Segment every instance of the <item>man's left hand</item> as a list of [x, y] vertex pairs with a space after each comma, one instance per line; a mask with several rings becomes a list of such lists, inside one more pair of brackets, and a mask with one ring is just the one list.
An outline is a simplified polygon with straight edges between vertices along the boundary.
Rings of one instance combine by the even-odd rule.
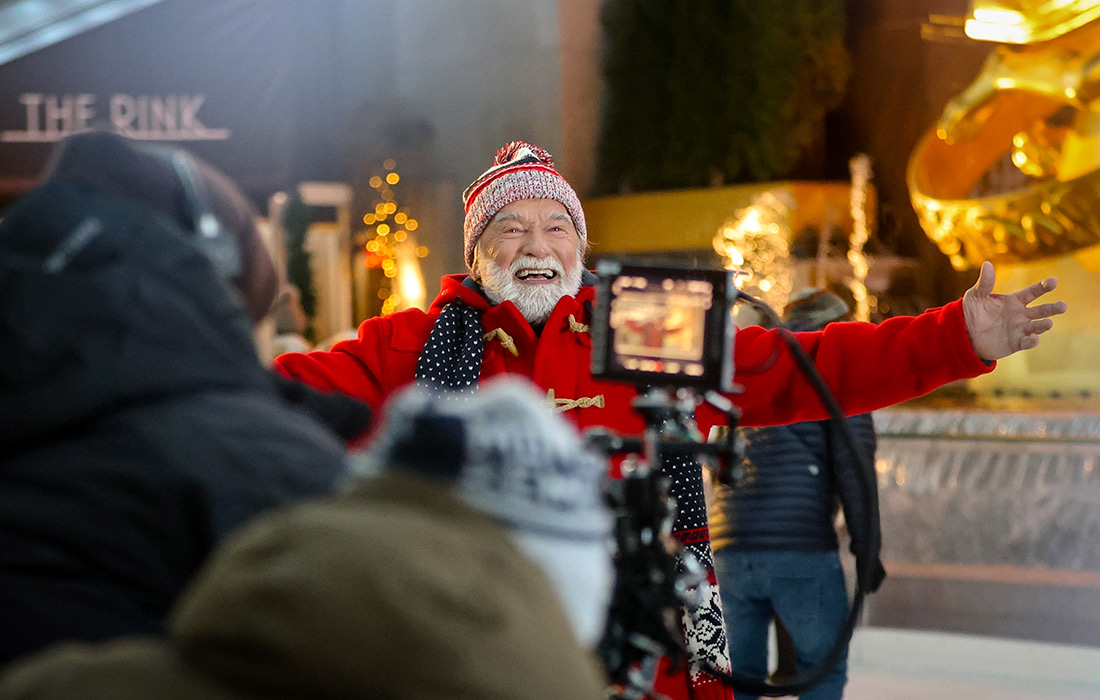
[[987, 261], [982, 264], [977, 282], [964, 294], [962, 302], [966, 327], [975, 352], [983, 360], [989, 363], [1019, 351], [1036, 347], [1039, 342], [1038, 336], [1054, 327], [1051, 317], [1066, 312], [1066, 302], [1050, 302], [1028, 307], [1032, 302], [1056, 288], [1058, 282], [1053, 278], [1047, 278], [1011, 294], [994, 294], [995, 272], [992, 264]]

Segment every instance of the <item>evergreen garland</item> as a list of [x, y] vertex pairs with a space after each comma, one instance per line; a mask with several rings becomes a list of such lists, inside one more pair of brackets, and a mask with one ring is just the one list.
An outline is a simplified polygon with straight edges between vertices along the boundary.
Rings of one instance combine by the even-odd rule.
[[603, 66], [606, 87], [597, 157], [597, 191], [603, 194], [764, 181], [793, 175], [809, 152], [824, 145], [824, 116], [840, 103], [851, 67], [844, 43], [845, 0], [606, 0], [600, 17], [606, 38]]

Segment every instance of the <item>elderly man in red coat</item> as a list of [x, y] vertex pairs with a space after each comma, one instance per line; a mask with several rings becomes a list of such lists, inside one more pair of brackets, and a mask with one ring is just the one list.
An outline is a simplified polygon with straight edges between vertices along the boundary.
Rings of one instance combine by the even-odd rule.
[[[534, 380], [554, 406], [582, 428], [600, 426], [625, 434], [640, 434], [645, 424], [630, 405], [637, 392], [632, 385], [598, 380], [590, 372], [591, 339], [589, 330], [596, 279], [583, 265], [588, 239], [581, 201], [542, 148], [515, 141], [498, 151], [494, 164], [465, 190], [465, 260], [470, 273], [444, 277], [441, 292], [426, 313], [415, 309], [364, 321], [356, 339], [336, 344], [331, 351], [283, 355], [275, 362], [282, 373], [321, 388], [351, 394], [377, 407], [395, 390], [415, 380], [460, 390], [498, 374], [519, 374]], [[1029, 305], [1056, 286], [1053, 279], [1045, 279], [1013, 294], [993, 294], [994, 270], [986, 262], [975, 285], [959, 300], [914, 317], [894, 317], [880, 324], [840, 323], [796, 336], [848, 415], [864, 413], [924, 394], [944, 384], [992, 371], [997, 359], [1038, 344], [1038, 335], [1052, 328], [1051, 316], [1065, 312], [1064, 302]], [[741, 410], [743, 425], [760, 426], [826, 418], [826, 410], [775, 331], [750, 326], [738, 332], [734, 361], [736, 381], [745, 391], [732, 398]], [[674, 495], [681, 509], [674, 534], [711, 565], [700, 473], [675, 474]], [[694, 660], [729, 668], [717, 592], [709, 603], [685, 618], [685, 632]], [[692, 664], [687, 673], [660, 675], [656, 690], [672, 698], [729, 698], [729, 691]], [[696, 417], [703, 434], [722, 417], [702, 407]]]

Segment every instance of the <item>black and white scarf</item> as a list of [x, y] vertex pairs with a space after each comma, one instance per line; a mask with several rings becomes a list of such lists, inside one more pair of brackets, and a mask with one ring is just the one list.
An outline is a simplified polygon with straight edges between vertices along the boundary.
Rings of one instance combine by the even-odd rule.
[[690, 660], [690, 677], [694, 696], [711, 697], [703, 688], [722, 694], [726, 691], [718, 681], [702, 670], [709, 667], [728, 672], [731, 665], [719, 590], [715, 580], [703, 483], [703, 471], [698, 461], [688, 456], [671, 456], [662, 460], [662, 471], [670, 480], [669, 494], [677, 504], [677, 516], [671, 533], [687, 551], [691, 552], [705, 569], [710, 582], [698, 607], [693, 609], [685, 608], [682, 612], [681, 621]]

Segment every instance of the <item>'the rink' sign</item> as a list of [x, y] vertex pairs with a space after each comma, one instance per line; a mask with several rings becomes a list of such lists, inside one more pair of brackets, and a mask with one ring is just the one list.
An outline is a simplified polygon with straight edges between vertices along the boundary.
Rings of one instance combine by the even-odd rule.
[[[205, 100], [205, 94], [153, 96], [115, 93], [107, 101], [107, 118], [112, 129], [118, 133], [134, 139], [174, 141], [224, 141], [230, 137], [230, 130], [223, 128], [207, 128], [199, 119], [198, 114]], [[58, 95], [42, 93], [22, 93], [18, 99], [25, 111], [25, 129], [0, 131], [0, 142], [17, 143], [46, 143], [58, 141], [72, 134], [98, 127], [105, 126], [96, 95], [88, 93]]]

